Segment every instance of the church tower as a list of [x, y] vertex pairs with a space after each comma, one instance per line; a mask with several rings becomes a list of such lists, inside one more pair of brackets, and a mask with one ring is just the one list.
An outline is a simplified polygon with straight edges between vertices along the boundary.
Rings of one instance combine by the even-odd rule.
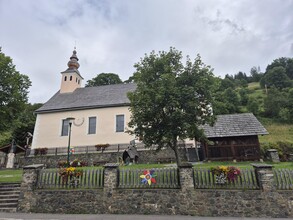
[[68, 65], [68, 69], [62, 72], [61, 71], [62, 76], [61, 83], [60, 93], [69, 93], [75, 91], [76, 88], [80, 88], [83, 78], [80, 74], [78, 70], [79, 66], [78, 60], [79, 60], [76, 55], [76, 50], [74, 49], [73, 53], [67, 65]]

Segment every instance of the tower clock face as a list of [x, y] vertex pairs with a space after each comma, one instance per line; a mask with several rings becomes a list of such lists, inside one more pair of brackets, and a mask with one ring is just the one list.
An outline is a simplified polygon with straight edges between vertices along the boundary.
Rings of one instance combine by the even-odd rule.
[[75, 118], [75, 120], [73, 122], [74, 125], [77, 126], [81, 126], [84, 122], [84, 117], [79, 117], [81, 118]]

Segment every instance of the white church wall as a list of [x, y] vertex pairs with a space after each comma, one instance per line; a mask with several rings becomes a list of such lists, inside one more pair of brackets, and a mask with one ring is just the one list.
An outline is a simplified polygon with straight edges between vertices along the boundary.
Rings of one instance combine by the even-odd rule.
[[[68, 146], [68, 142], [69, 136], [61, 136], [62, 126], [62, 120], [71, 117], [76, 118], [75, 123], [72, 124], [71, 135], [71, 146], [89, 146], [99, 144], [126, 144], [135, 138], [125, 132], [127, 128], [127, 124], [130, 120], [130, 113], [127, 106], [124, 107], [117, 107], [83, 110], [38, 114], [36, 122], [32, 145], [32, 148], [49, 148], [64, 147]], [[116, 132], [116, 115], [124, 115], [124, 132]], [[88, 134], [89, 121], [89, 117], [97, 117], [96, 126], [96, 134]]]

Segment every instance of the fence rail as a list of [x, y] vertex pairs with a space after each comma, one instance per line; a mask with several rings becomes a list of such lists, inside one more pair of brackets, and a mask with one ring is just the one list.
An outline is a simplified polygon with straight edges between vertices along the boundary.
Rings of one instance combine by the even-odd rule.
[[44, 169], [39, 172], [38, 180], [36, 186], [39, 189], [62, 189], [83, 188], [102, 188], [104, 183], [104, 170], [102, 169], [93, 169], [83, 170], [83, 172], [81, 176], [75, 178], [73, 177], [68, 176], [67, 178], [63, 178], [58, 174], [58, 170], [56, 169]]
[[282, 190], [292, 190], [293, 188], [293, 170], [291, 169], [273, 169], [274, 175], [275, 184], [277, 189]]
[[215, 188], [220, 189], [218, 188], [225, 189], [259, 189], [256, 178], [254, 169], [241, 169], [241, 174], [236, 180], [232, 182], [228, 182], [224, 184], [217, 184], [216, 181], [216, 175], [215, 175], [209, 170], [211, 169], [203, 168], [201, 169], [194, 169], [194, 180], [195, 188], [202, 189], [210, 189]]
[[143, 178], [140, 177], [146, 169], [120, 169], [119, 172], [118, 187], [121, 188], [142, 188], [140, 189], [154, 188], [158, 189], [159, 188], [171, 188], [173, 189], [180, 188], [179, 176], [177, 168], [156, 168], [152, 170], [154, 170], [155, 178], [156, 183], [153, 183], [150, 185], [142, 182]]

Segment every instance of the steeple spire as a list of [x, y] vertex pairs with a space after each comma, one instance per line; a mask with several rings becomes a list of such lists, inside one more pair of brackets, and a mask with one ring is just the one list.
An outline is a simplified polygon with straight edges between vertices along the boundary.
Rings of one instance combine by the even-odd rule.
[[80, 74], [78, 69], [80, 66], [80, 64], [78, 62], [79, 60], [76, 54], [77, 54], [76, 50], [76, 46], [75, 45], [73, 52], [72, 57], [71, 55], [69, 62], [67, 63], [68, 69], [62, 72], [61, 71], [62, 77], [61, 84], [60, 93], [74, 92], [75, 90], [76, 89], [81, 87], [81, 83], [83, 79], [83, 78]]
[[72, 56], [71, 55], [70, 60], [67, 65], [68, 65], [68, 69], [66, 70], [73, 70], [73, 69], [77, 70], [79, 68], [80, 64], [78, 62], [79, 58], [78, 60], [76, 53], [77, 55], [76, 48], [75, 46]]

